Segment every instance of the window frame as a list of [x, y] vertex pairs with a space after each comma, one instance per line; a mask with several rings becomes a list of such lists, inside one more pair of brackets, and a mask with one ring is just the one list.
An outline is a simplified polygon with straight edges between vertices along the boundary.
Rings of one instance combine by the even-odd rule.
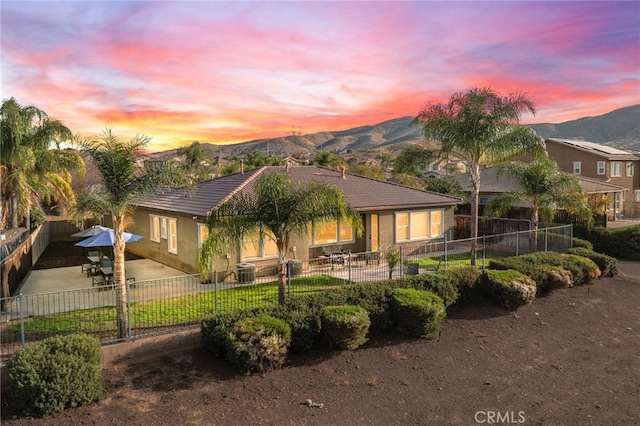
[[[444, 231], [443, 227], [444, 221], [444, 209], [422, 209], [418, 210], [410, 210], [398, 211], [394, 213], [394, 240], [396, 244], [429, 240], [443, 235]], [[426, 212], [426, 235], [412, 236], [412, 214], [413, 216], [413, 221], [422, 216]], [[399, 225], [399, 218], [407, 217], [407, 225]], [[433, 231], [432, 226], [437, 223], [439, 228], [439, 233], [431, 232]], [[439, 221], [434, 223], [434, 217], [439, 214]], [[403, 233], [399, 232], [399, 229], [407, 229]], [[406, 234], [406, 238], [402, 238], [400, 234]]]
[[[243, 260], [268, 259], [274, 259], [279, 257], [279, 253], [274, 239], [267, 236], [266, 233], [267, 231], [261, 229], [258, 233], [258, 240], [248, 240], [244, 239], [241, 249], [241, 257]], [[245, 247], [249, 244], [257, 244], [257, 255], [246, 256], [245, 252]], [[271, 252], [270, 254], [268, 251], [268, 245], [270, 241], [275, 249], [275, 253]]]
[[597, 161], [596, 167], [596, 171], [597, 175], [606, 175], [606, 162], [604, 161]]
[[209, 230], [207, 225], [202, 223], [198, 223], [197, 225], [198, 237], [198, 248], [201, 248], [205, 240], [208, 238]]
[[168, 252], [174, 254], [178, 254], [178, 248], [177, 225], [177, 219], [173, 218], [167, 218], [168, 226], [167, 244]]
[[[355, 235], [352, 224], [341, 224], [339, 219], [336, 221], [332, 221], [321, 224], [315, 225], [318, 226], [335, 225], [336, 232], [335, 235], [335, 241], [316, 241], [316, 230], [313, 226], [311, 230], [310, 241], [310, 247], [319, 247], [329, 245], [351, 244], [355, 242]], [[343, 230], [348, 230], [346, 229], [350, 229], [350, 239], [342, 238]]]
[[576, 175], [581, 175], [581, 170], [582, 162], [580, 161], [574, 161], [573, 164], [573, 174]]
[[150, 241], [155, 242], [160, 242], [160, 221], [161, 217], [158, 215], [150, 214]]
[[633, 161], [627, 161], [626, 164], [625, 171], [626, 177], [633, 177], [635, 169]]
[[622, 177], [622, 161], [611, 161], [610, 164], [610, 177]]

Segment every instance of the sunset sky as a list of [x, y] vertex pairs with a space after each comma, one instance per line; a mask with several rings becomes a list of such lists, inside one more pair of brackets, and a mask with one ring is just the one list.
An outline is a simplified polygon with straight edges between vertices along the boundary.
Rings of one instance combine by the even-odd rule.
[[306, 134], [327, 130], [341, 130], [404, 116], [415, 116], [425, 101], [446, 101], [452, 93], [478, 86], [490, 86], [505, 95], [513, 91], [526, 92], [538, 107], [537, 116], [523, 116], [523, 122], [560, 122], [604, 113], [640, 102], [640, 2], [471, 2], [345, 1], [341, 2], [107, 1], [1, 1], [1, 90], [3, 100], [14, 96], [21, 105], [34, 105], [63, 122], [77, 135], [96, 135], [108, 127], [124, 139], [140, 133], [153, 137], [149, 149], [161, 150], [187, 145], [193, 141], [223, 143], [289, 135], [293, 128]]

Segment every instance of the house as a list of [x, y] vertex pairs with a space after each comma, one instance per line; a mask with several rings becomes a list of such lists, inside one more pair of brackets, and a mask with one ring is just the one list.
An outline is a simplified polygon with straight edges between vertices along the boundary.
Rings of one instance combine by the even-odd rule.
[[610, 208], [613, 212], [613, 219], [621, 212], [636, 210], [640, 207], [640, 157], [625, 151], [596, 143], [576, 140], [550, 138], [545, 140], [548, 155], [556, 161], [561, 169], [569, 173], [606, 182], [626, 188], [625, 192], [617, 192], [615, 197], [612, 201]]
[[[491, 199], [505, 192], [512, 192], [521, 190], [520, 184], [512, 177], [508, 175], [498, 175], [499, 166], [492, 167], [486, 167], [481, 170], [481, 182], [479, 198], [479, 210], [481, 214]], [[590, 207], [595, 210], [595, 205], [600, 197], [605, 197], [610, 200], [619, 199], [626, 190], [624, 186], [582, 176], [577, 176], [583, 191], [590, 203]], [[464, 191], [470, 194], [472, 188], [467, 174], [451, 177], [460, 183]], [[530, 203], [522, 201], [518, 204], [513, 206], [515, 210], [530, 209]], [[608, 205], [606, 212], [610, 219], [614, 218], [613, 210], [610, 210]], [[528, 213], [523, 218], [529, 218]]]
[[[292, 180], [302, 182], [317, 180], [334, 185], [342, 191], [348, 204], [362, 215], [364, 234], [359, 238], [351, 227], [338, 223], [327, 224], [291, 242], [287, 258], [305, 260], [321, 257], [326, 246], [337, 247], [345, 251], [358, 252], [383, 250], [387, 248], [418, 244], [453, 235], [453, 207], [460, 203], [461, 199], [428, 191], [424, 191], [317, 166], [271, 166], [259, 168], [198, 183], [190, 192], [182, 189], [169, 189], [136, 203], [136, 210], [133, 216], [134, 224], [128, 231], [144, 236], [143, 239], [126, 248], [132, 252], [189, 273], [198, 273], [197, 252], [208, 234], [206, 220], [208, 212], [238, 191], [251, 191], [254, 183], [263, 173], [286, 172]], [[249, 262], [258, 265], [275, 264], [278, 252], [268, 239], [262, 239], [256, 236], [234, 251], [214, 260], [213, 270], [231, 270], [239, 263]]]

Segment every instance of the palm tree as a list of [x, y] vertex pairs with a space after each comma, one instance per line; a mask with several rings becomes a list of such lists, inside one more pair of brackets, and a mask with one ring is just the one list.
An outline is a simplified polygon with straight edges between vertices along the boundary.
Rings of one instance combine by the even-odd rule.
[[471, 194], [471, 236], [472, 240], [471, 255], [471, 263], [475, 266], [476, 256], [476, 247], [475, 240], [478, 234], [478, 203], [481, 179], [481, 165], [500, 164], [526, 154], [538, 155], [544, 151], [544, 142], [531, 128], [520, 126], [519, 121], [522, 113], [528, 111], [535, 115], [534, 104], [522, 93], [515, 93], [505, 97], [490, 88], [474, 88], [464, 92], [454, 93], [446, 104], [427, 102], [422, 108], [413, 122], [422, 125], [425, 138], [434, 138], [440, 142], [440, 148], [435, 151], [439, 158], [445, 159], [451, 157], [462, 161], [467, 168], [472, 189]]
[[485, 214], [499, 216], [505, 213], [516, 204], [526, 200], [531, 206], [531, 213], [530, 218], [533, 230], [538, 230], [541, 219], [548, 222], [552, 220], [555, 209], [564, 209], [581, 217], [588, 223], [593, 220], [592, 214], [582, 190], [579, 180], [576, 176], [561, 171], [556, 162], [549, 158], [541, 158], [529, 163], [514, 162], [503, 165], [498, 171], [498, 177], [505, 175], [512, 177], [521, 188], [500, 195], [492, 199], [487, 206]]
[[224, 253], [242, 244], [245, 236], [259, 231], [275, 241], [279, 254], [278, 280], [279, 284], [279, 302], [284, 302], [285, 296], [286, 256], [291, 238], [297, 236], [307, 235], [311, 226], [325, 222], [339, 220], [351, 223], [359, 236], [362, 232], [362, 224], [358, 213], [351, 209], [345, 201], [343, 193], [334, 186], [323, 182], [313, 181], [306, 184], [291, 181], [285, 173], [267, 172], [258, 178], [253, 193], [237, 192], [229, 199], [212, 210], [207, 221], [209, 235], [199, 251], [198, 260], [203, 273], [207, 273], [214, 255]]
[[434, 160], [435, 157], [433, 151], [419, 145], [415, 144], [404, 148], [396, 158], [393, 164], [393, 174], [403, 174], [416, 175], [420, 174], [421, 170]]
[[110, 213], [114, 231], [113, 258], [114, 284], [116, 291], [116, 305], [118, 328], [118, 338], [127, 338], [127, 310], [125, 268], [125, 245], [123, 233], [129, 223], [134, 201], [144, 197], [164, 185], [187, 185], [188, 179], [180, 166], [172, 162], [142, 166], [137, 163], [137, 156], [151, 139], [145, 136], [138, 136], [127, 142], [122, 142], [109, 130], [105, 130], [102, 138], [78, 140], [80, 147], [87, 152], [93, 161], [102, 181], [100, 186], [78, 196], [75, 218], [80, 219], [89, 214], [99, 215]]
[[176, 155], [183, 157], [182, 166], [184, 169], [186, 174], [190, 176], [191, 179], [197, 182], [210, 179], [212, 170], [213, 168], [209, 165], [213, 160], [213, 153], [210, 148], [204, 148], [199, 141], [194, 141], [191, 145], [178, 148], [176, 151]]
[[76, 171], [81, 178], [84, 171], [84, 164], [80, 156], [73, 151], [60, 149], [60, 143], [72, 139], [72, 132], [59, 121], [50, 119], [46, 113], [34, 106], [22, 106], [14, 99], [4, 100], [0, 109], [1, 123], [0, 178], [2, 182], [2, 202], [0, 206], [0, 223], [4, 223], [4, 212], [9, 211], [12, 229], [18, 227], [19, 219], [29, 212], [31, 206], [39, 206], [42, 200], [61, 202], [63, 207], [68, 207], [76, 201], [71, 185], [71, 172]]

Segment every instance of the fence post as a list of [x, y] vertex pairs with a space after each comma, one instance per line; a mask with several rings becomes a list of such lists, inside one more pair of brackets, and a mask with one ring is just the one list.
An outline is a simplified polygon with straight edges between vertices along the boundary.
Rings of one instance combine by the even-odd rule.
[[348, 253], [347, 263], [348, 265], [348, 283], [351, 284], [352, 282], [352, 273], [351, 254], [351, 250], [349, 250]]
[[482, 238], [482, 268], [483, 274], [485, 271], [485, 265], [486, 253], [485, 255], [486, 249], [486, 235], [483, 235]]
[[519, 232], [517, 229], [515, 232], [516, 241], [515, 248], [515, 256], [518, 256], [519, 254]]
[[547, 252], [548, 250], [548, 229], [549, 228], [545, 227], [544, 232], [544, 240], [545, 238], [544, 245], [544, 251]]
[[219, 299], [218, 290], [217, 271], [214, 270], [213, 272], [214, 280], [213, 278], [214, 284], [214, 313], [218, 315], [219, 306], [218, 297]]
[[444, 237], [444, 269], [447, 270], [447, 266], [448, 258], [447, 260], [448, 255], [447, 246], [447, 236], [445, 232]]
[[23, 296], [21, 292], [18, 296], [18, 308], [20, 320], [21, 338], [21, 346], [24, 347], [25, 345], [25, 327], [23, 313], [23, 309], [22, 304]]
[[288, 260], [286, 264], [286, 277], [287, 293], [287, 297], [291, 298], [291, 265]]
[[127, 281], [125, 277], [125, 293], [127, 309], [127, 333], [128, 335], [126, 340], [131, 342], [132, 337], [131, 316], [131, 306], [129, 298], [129, 284], [128, 279]]

